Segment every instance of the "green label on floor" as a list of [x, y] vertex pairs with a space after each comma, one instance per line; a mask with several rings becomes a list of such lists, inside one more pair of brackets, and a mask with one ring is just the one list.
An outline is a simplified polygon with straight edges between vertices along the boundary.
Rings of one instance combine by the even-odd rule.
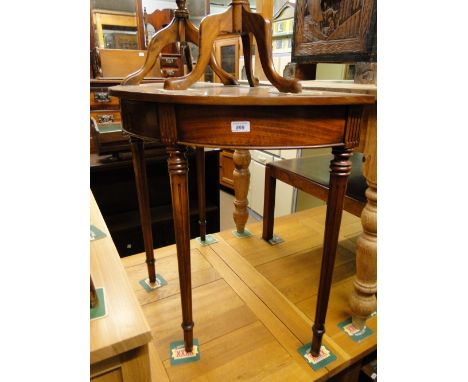
[[235, 237], [240, 238], [247, 238], [253, 236], [253, 235], [249, 230], [245, 229], [244, 228], [244, 232], [241, 233], [236, 230], [232, 231], [232, 233]]
[[90, 225], [90, 239], [91, 241], [100, 239], [107, 236], [106, 235], [103, 231], [102, 231], [93, 225]]
[[185, 346], [184, 341], [175, 341], [170, 344], [170, 365], [176, 365], [183, 364], [193, 362], [200, 360], [200, 355], [198, 339], [197, 341], [196, 337], [193, 341], [193, 347], [192, 352], [188, 353], [185, 350]]
[[98, 299], [98, 303], [95, 307], [90, 309], [90, 319], [92, 320], [104, 317], [107, 313], [105, 297], [104, 290], [104, 288], [96, 288], [96, 294]]
[[150, 282], [149, 278], [146, 278], [139, 281], [139, 283], [147, 292], [151, 292], [163, 286], [167, 285], [167, 281], [159, 274], [156, 274], [156, 279], [155, 283], [150, 283]]
[[360, 330], [356, 328], [352, 325], [352, 319], [351, 317], [346, 320], [338, 324], [338, 327], [343, 331], [355, 342], [360, 342], [364, 339], [370, 336], [373, 332], [370, 328], [366, 327], [364, 329]]
[[307, 343], [309, 344], [304, 345], [297, 350], [306, 361], [312, 369], [316, 371], [324, 367], [337, 359], [337, 357], [324, 345], [321, 346], [319, 355], [317, 357], [313, 357], [310, 353], [311, 343]]
[[211, 234], [207, 234], [204, 241], [202, 241], [200, 237], [198, 237], [196, 238], [197, 242], [204, 246], [210, 245], [218, 242], [217, 238], [213, 235]]

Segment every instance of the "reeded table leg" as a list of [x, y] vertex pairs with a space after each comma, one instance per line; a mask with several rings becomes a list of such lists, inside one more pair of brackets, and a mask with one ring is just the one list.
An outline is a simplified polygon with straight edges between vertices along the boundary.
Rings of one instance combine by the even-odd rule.
[[198, 196], [199, 222], [200, 239], [203, 243], [206, 239], [206, 214], [205, 175], [205, 155], [203, 147], [197, 147], [196, 150], [197, 180]]
[[191, 278], [190, 245], [189, 207], [188, 190], [188, 164], [182, 146], [171, 146], [166, 149], [169, 155], [168, 162], [168, 168], [170, 177], [173, 209], [174, 228], [176, 240], [177, 256], [183, 320], [182, 325], [184, 332], [185, 351], [191, 352], [193, 347], [193, 329], [194, 323], [192, 319], [192, 301]]
[[352, 149], [348, 149], [341, 147], [337, 147], [332, 150], [334, 157], [330, 164], [330, 183], [327, 204], [327, 208], [325, 229], [322, 261], [319, 286], [314, 324], [312, 328], [313, 333], [311, 349], [311, 353], [314, 357], [319, 355], [323, 335], [325, 332], [325, 321], [331, 287], [336, 252], [345, 196], [348, 177], [351, 171], [351, 163], [350, 158], [352, 154]]
[[235, 150], [233, 157], [233, 160], [235, 168], [233, 174], [235, 196], [234, 203], [235, 209], [233, 215], [237, 230], [237, 232], [242, 233], [244, 232], [246, 223], [249, 215], [247, 207], [248, 205], [248, 201], [247, 197], [250, 180], [250, 176], [249, 165], [251, 160], [251, 156], [249, 150]]
[[155, 261], [154, 256], [151, 218], [146, 171], [143, 142], [141, 139], [134, 137], [130, 137], [131, 147], [137, 192], [138, 198], [140, 218], [143, 234], [147, 265], [150, 283], [156, 283], [156, 278]]

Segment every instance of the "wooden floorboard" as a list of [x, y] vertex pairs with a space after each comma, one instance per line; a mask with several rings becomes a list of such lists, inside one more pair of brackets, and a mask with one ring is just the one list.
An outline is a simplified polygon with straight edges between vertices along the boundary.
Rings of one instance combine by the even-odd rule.
[[155, 357], [158, 363], [155, 373], [163, 380], [177, 381], [181, 380], [228, 381], [232, 380], [271, 381], [322, 381], [338, 373], [376, 348], [377, 328], [376, 316], [368, 321], [374, 333], [360, 343], [355, 343], [338, 328], [337, 324], [350, 316], [348, 301], [355, 269], [355, 255], [356, 241], [362, 229], [359, 219], [345, 212], [343, 217], [327, 320], [324, 342], [337, 356], [337, 360], [318, 371], [313, 371], [300, 356], [296, 349], [311, 340], [311, 329], [317, 294], [326, 207], [320, 207], [276, 219], [274, 231], [286, 241], [273, 247], [261, 239], [262, 223], [256, 223], [246, 227], [253, 233], [253, 237], [240, 239], [233, 236], [230, 230], [216, 234], [219, 242], [210, 246], [202, 246], [195, 240], [191, 241], [194, 335], [199, 340], [201, 358], [199, 362], [171, 367], [169, 360], [169, 342], [182, 339], [180, 299], [175, 245], [155, 250], [157, 272], [168, 281], [168, 285], [147, 294], [137, 282], [147, 276], [144, 253], [122, 259], [131, 284], [151, 328], [154, 339]]

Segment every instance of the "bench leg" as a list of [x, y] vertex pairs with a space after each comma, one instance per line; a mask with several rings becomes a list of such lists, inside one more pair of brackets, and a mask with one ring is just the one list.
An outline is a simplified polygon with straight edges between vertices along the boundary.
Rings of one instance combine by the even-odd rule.
[[266, 241], [273, 239], [274, 223], [275, 197], [276, 185], [276, 179], [272, 175], [272, 171], [271, 166], [266, 165], [265, 174], [265, 184], [264, 199], [263, 222], [263, 227], [262, 238]]
[[146, 168], [144, 153], [143, 141], [139, 138], [131, 137], [130, 139], [133, 162], [138, 199], [139, 206], [140, 220], [142, 228], [146, 257], [146, 261], [150, 283], [155, 283], [156, 279], [155, 260], [154, 255], [152, 229], [150, 205], [147, 181]]
[[348, 178], [351, 171], [351, 163], [350, 158], [353, 150], [342, 147], [337, 147], [332, 150], [334, 157], [330, 163], [330, 183], [328, 196], [323, 251], [320, 278], [315, 317], [312, 329], [313, 333], [311, 349], [311, 353], [314, 357], [319, 355], [323, 335], [325, 332], [325, 321], [328, 305], [330, 292], [339, 233]]

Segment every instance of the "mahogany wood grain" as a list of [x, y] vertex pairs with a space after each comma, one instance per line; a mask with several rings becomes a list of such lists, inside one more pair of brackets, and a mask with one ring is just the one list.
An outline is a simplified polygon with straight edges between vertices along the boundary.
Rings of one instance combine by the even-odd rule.
[[146, 257], [146, 261], [150, 283], [156, 283], [156, 273], [153, 246], [150, 205], [147, 181], [146, 168], [146, 164], [144, 156], [143, 142], [141, 139], [131, 136], [130, 139], [135, 177], [135, 181], [137, 188], [137, 192], [141, 224], [142, 228]]
[[[188, 89], [172, 91], [163, 88], [162, 83], [144, 83], [140, 85], [118, 86], [112, 87], [111, 95], [128, 100], [179, 104], [188, 105], [216, 105], [239, 106], [310, 106], [363, 105], [375, 103], [375, 96], [371, 94], [358, 94], [351, 92], [346, 92], [319, 90], [306, 90], [296, 94], [285, 94], [269, 86], [261, 86], [253, 88], [244, 85], [240, 86], [224, 86], [220, 84], [204, 83], [195, 84]], [[176, 79], [168, 79], [167, 81]]]
[[[243, 233], [247, 216], [248, 166], [251, 158], [247, 148], [260, 147], [334, 147], [335, 158], [332, 163], [327, 224], [320, 291], [314, 339], [314, 349], [320, 345], [329, 294], [329, 286], [336, 248], [347, 176], [350, 168], [348, 159], [352, 148], [358, 146], [361, 117], [364, 105], [376, 102], [373, 96], [318, 91], [306, 92], [299, 94], [285, 94], [270, 88], [231, 87], [201, 84], [185, 91], [163, 90], [160, 84], [144, 84], [139, 86], [117, 86], [110, 89], [111, 94], [121, 99], [123, 129], [131, 135], [160, 142], [166, 146], [169, 154], [168, 166], [170, 174], [181, 294], [184, 337], [186, 350], [191, 351], [193, 343], [193, 330], [190, 265], [190, 253], [187, 186], [187, 162], [182, 151], [182, 145], [201, 147], [213, 145], [223, 148], [229, 147], [238, 148], [234, 155], [234, 183], [244, 183], [236, 186], [235, 204], [236, 208], [234, 215], [238, 231]], [[249, 131], [240, 133], [233, 128], [232, 121], [250, 121]]]

